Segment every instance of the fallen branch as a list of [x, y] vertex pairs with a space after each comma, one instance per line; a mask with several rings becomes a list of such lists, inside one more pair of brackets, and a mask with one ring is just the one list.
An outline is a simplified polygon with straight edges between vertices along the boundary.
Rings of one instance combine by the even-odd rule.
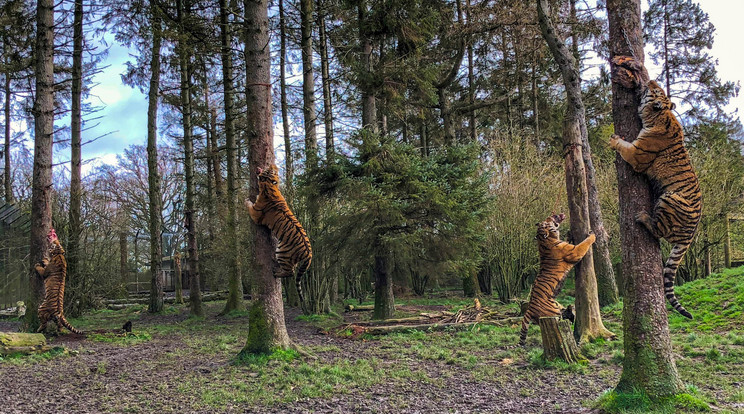
[[392, 333], [403, 332], [414, 330], [426, 331], [430, 332], [448, 330], [466, 330], [476, 325], [505, 326], [520, 322], [522, 318], [517, 317], [498, 320], [493, 320], [476, 322], [454, 323], [455, 322], [445, 323], [413, 324], [405, 325], [372, 326], [365, 329], [365, 333], [373, 335], [384, 335]]

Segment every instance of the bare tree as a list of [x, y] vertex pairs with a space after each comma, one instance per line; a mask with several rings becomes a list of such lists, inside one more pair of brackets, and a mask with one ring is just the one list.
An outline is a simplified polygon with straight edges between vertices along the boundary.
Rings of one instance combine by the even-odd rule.
[[68, 265], [68, 274], [75, 275], [78, 269], [79, 257], [81, 226], [80, 218], [81, 214], [82, 188], [81, 160], [81, 135], [82, 117], [81, 102], [83, 82], [83, 46], [84, 42], [83, 23], [83, 0], [78, 0], [74, 3], [72, 80], [71, 91], [72, 95], [71, 112], [71, 167], [69, 221], [69, 239], [66, 256]]

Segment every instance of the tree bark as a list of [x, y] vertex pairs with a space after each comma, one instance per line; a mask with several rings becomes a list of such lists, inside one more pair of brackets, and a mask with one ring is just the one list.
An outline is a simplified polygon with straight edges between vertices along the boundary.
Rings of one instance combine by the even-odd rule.
[[294, 197], [293, 182], [294, 170], [289, 120], [289, 111], [287, 99], [286, 70], [286, 55], [287, 51], [286, 40], [287, 36], [286, 31], [284, 4], [284, 0], [279, 0], [280, 49], [280, 100], [283, 129], [283, 134], [285, 150], [285, 197], [288, 202], [292, 201]]
[[[324, 107], [325, 143], [326, 161], [329, 166], [334, 162], [335, 147], [334, 140], [332, 103], [329, 62], [327, 37], [326, 33], [325, 12], [321, 0], [317, 0], [317, 7], [319, 34], [319, 49], [321, 61], [321, 76], [323, 92]], [[337, 277], [334, 282], [337, 284]]]
[[120, 282], [122, 286], [122, 294], [126, 297], [128, 290], [128, 280], [129, 276], [128, 261], [128, 253], [127, 232], [122, 229], [119, 232], [120, 263]]
[[27, 310], [24, 322], [24, 331], [35, 331], [39, 325], [37, 309], [43, 290], [43, 282], [35, 271], [35, 264], [43, 259], [48, 249], [47, 235], [52, 225], [52, 155], [54, 120], [54, 80], [53, 76], [54, 4], [53, 0], [39, 0], [37, 4], [36, 25], [36, 60], [35, 64], [36, 94], [33, 107], [34, 123], [34, 156], [31, 209], [29, 266], [30, 270], [30, 287], [26, 302]]
[[4, 156], [5, 165], [4, 166], [4, 180], [5, 200], [9, 205], [15, 201], [12, 190], [11, 157], [10, 158], [11, 148], [11, 127], [10, 129], [11, 118], [10, 114], [12, 94], [11, 89], [11, 79], [10, 70], [7, 70], [5, 74], [4, 95], [5, 95], [4, 110], [5, 127]]
[[[537, 0], [537, 6], [540, 29], [561, 71], [566, 91], [567, 105], [564, 121], [563, 140], [565, 151], [565, 159], [567, 194], [569, 206], [571, 233], [575, 240], [584, 240], [591, 232], [589, 213], [588, 193], [581, 135], [582, 123], [585, 130], [585, 110], [581, 95], [579, 73], [572, 55], [556, 33], [554, 24], [548, 15], [549, 11], [547, 0]], [[592, 251], [590, 250], [575, 267], [576, 283], [576, 311], [575, 334], [580, 344], [599, 338], [610, 338], [616, 336], [604, 327], [601, 318]]]
[[539, 322], [544, 352], [543, 355], [546, 360], [550, 360], [561, 359], [568, 363], [576, 363], [583, 359], [571, 330], [571, 322], [567, 320], [561, 320], [557, 317], [540, 317]]
[[373, 314], [373, 319], [386, 319], [391, 318], [394, 314], [395, 308], [394, 301], [392, 280], [389, 267], [389, 254], [383, 251], [378, 251], [375, 255], [373, 269], [375, 281], [375, 302]]
[[222, 312], [226, 314], [232, 311], [244, 311], [243, 296], [243, 291], [239, 258], [237, 231], [237, 181], [236, 177], [237, 163], [237, 152], [234, 128], [234, 105], [232, 44], [231, 25], [229, 21], [227, 0], [220, 0], [221, 53], [222, 59], [223, 84], [224, 96], [225, 130], [227, 153], [227, 224], [226, 228], [228, 242], [229, 288], [230, 295]]
[[[647, 230], [635, 222], [635, 215], [641, 211], [651, 211], [653, 203], [651, 188], [646, 176], [636, 173], [618, 154], [616, 161], [618, 180], [622, 256], [623, 260], [624, 296], [623, 322], [624, 334], [624, 350], [623, 371], [615, 391], [622, 392], [642, 391], [653, 398], [674, 395], [683, 390], [673, 357], [670, 341], [665, 298], [663, 293], [662, 264], [659, 243]], [[607, 11], [609, 23], [610, 56], [633, 56], [641, 65], [644, 59], [642, 34], [640, 0], [607, 0]], [[641, 121], [638, 115], [639, 95], [640, 90], [628, 90], [617, 83], [617, 73], [612, 70], [613, 116], [616, 134], [633, 141], [641, 129]], [[648, 81], [647, 73], [637, 73], [643, 83]]]
[[154, 313], [162, 311], [163, 307], [163, 283], [161, 277], [161, 257], [162, 253], [161, 234], [161, 193], [160, 174], [158, 168], [157, 128], [157, 119], [160, 76], [160, 52], [162, 39], [160, 11], [156, 3], [151, 3], [151, 10], [152, 50], [150, 66], [151, 75], [148, 96], [147, 142], [148, 164], [149, 221], [150, 245], [150, 263], [151, 279], [150, 300], [148, 311]]
[[[249, 143], [250, 187], [249, 197], [254, 201], [258, 193], [257, 167], [265, 168], [274, 162], [271, 99], [268, 0], [244, 0], [245, 26], [246, 96], [247, 107], [246, 112], [246, 135]], [[280, 279], [274, 278], [272, 268], [274, 250], [269, 229], [265, 226], [257, 226], [251, 221], [250, 226], [255, 236], [254, 243], [254, 253], [255, 261], [253, 295], [254, 300], [249, 317], [249, 330], [246, 344], [240, 354], [267, 353], [277, 348], [285, 349], [291, 346], [285, 323]]]
[[731, 248], [730, 225], [730, 220], [727, 215], [725, 218], [725, 225], [724, 248], [724, 268], [731, 268]]
[[317, 117], [316, 113], [313, 62], [313, 47], [312, 28], [313, 0], [300, 0], [301, 30], [301, 42], [303, 74], [303, 114], [305, 134], [306, 170], [311, 170], [317, 167], [318, 163], [316, 123]]
[[175, 292], [175, 303], [179, 304], [183, 304], [182, 278], [182, 269], [181, 260], [182, 258], [180, 252], [177, 252], [172, 256], [174, 273], [173, 276]]
[[84, 41], [83, 26], [83, 0], [76, 0], [74, 6], [72, 71], [71, 100], [71, 165], [69, 221], [69, 238], [66, 255], [68, 267], [67, 274], [78, 279], [78, 264], [80, 255], [81, 215], [82, 188], [81, 167], [81, 136], [82, 116], [81, 103], [83, 80], [82, 68], [83, 62], [83, 45]]
[[376, 101], [372, 83], [372, 67], [371, 63], [372, 47], [368, 32], [366, 19], [367, 17], [367, 5], [365, 0], [361, 0], [358, 4], [359, 36], [359, 42], [361, 46], [361, 58], [363, 71], [360, 88], [362, 97], [362, 128], [365, 128], [371, 132], [376, 134], [378, 130], [376, 108]]
[[186, 188], [185, 203], [184, 209], [189, 267], [189, 282], [190, 314], [196, 316], [203, 316], [199, 269], [199, 260], [196, 236], [195, 211], [194, 155], [191, 92], [191, 54], [188, 44], [190, 40], [187, 34], [186, 27], [188, 17], [190, 13], [189, 4], [184, 4], [184, 0], [177, 0], [177, 9], [180, 35], [179, 40], [180, 92], [182, 111], [183, 143], [184, 147], [184, 171]]

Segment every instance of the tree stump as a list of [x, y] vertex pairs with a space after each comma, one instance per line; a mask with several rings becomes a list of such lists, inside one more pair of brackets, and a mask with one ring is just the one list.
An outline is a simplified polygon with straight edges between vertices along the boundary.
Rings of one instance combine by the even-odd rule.
[[582, 359], [571, 328], [571, 322], [567, 320], [561, 320], [557, 317], [542, 317], [538, 320], [541, 331], [544, 353], [544, 358], [547, 360], [561, 359], [569, 363], [575, 363]]

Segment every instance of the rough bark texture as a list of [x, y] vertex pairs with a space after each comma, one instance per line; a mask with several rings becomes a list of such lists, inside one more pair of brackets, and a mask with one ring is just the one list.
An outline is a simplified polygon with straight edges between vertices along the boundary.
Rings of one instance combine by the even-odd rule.
[[71, 106], [71, 164], [69, 222], [69, 239], [66, 251], [68, 277], [78, 277], [78, 263], [80, 255], [79, 248], [80, 244], [81, 226], [80, 220], [81, 214], [82, 187], [81, 166], [81, 135], [82, 117], [81, 102], [83, 81], [82, 72], [83, 59], [82, 55], [84, 38], [83, 31], [83, 0], [77, 0], [74, 5], [73, 38], [73, 57], [71, 95], [72, 99]]
[[[585, 240], [591, 231], [589, 214], [588, 193], [581, 134], [582, 122], [585, 130], [585, 110], [581, 95], [579, 73], [572, 55], [563, 42], [557, 36], [554, 25], [548, 15], [549, 10], [547, 0], [538, 0], [538, 15], [541, 31], [561, 71], [566, 91], [567, 105], [564, 121], [563, 140], [565, 151], [565, 160], [567, 195], [569, 205], [571, 234], [575, 240]], [[580, 344], [598, 338], [609, 338], [615, 335], [605, 328], [601, 319], [592, 251], [590, 250], [576, 266], [576, 311], [575, 334]]]
[[730, 221], [728, 216], [725, 221], [725, 228], [724, 251], [724, 264], [725, 268], [731, 268], [731, 248], [730, 225]]
[[546, 360], [562, 359], [568, 363], [576, 363], [583, 358], [581, 355], [571, 329], [571, 322], [568, 320], [561, 320], [557, 317], [540, 317], [539, 322], [544, 352], [543, 355]]
[[362, 98], [362, 128], [365, 128], [374, 134], [378, 132], [376, 109], [376, 101], [374, 92], [371, 87], [372, 67], [371, 59], [372, 49], [372, 45], [368, 35], [367, 22], [366, 23], [367, 13], [367, 6], [366, 1], [362, 0], [358, 4], [359, 36], [359, 42], [361, 46], [361, 60], [364, 73], [363, 74], [360, 87]]
[[157, 119], [160, 77], [160, 52], [162, 39], [160, 13], [158, 5], [152, 2], [151, 7], [152, 52], [150, 66], [151, 75], [148, 96], [147, 142], [148, 164], [149, 221], [150, 245], [150, 264], [151, 278], [150, 301], [148, 311], [153, 313], [162, 311], [163, 305], [163, 283], [161, 277], [161, 254], [162, 250], [161, 239], [161, 180], [158, 167], [157, 130]]
[[[280, 49], [280, 100], [283, 129], [283, 135], [285, 150], [285, 181], [284, 185], [285, 191], [285, 197], [288, 202], [292, 201], [294, 197], [293, 184], [294, 171], [289, 119], [289, 111], [287, 97], [286, 72], [286, 55], [287, 51], [286, 44], [287, 39], [285, 19], [284, 4], [283, 0], [279, 0]], [[296, 304], [299, 305], [298, 298]]]
[[129, 276], [128, 261], [128, 252], [127, 233], [123, 230], [119, 232], [120, 263], [120, 281], [122, 288], [122, 294], [125, 295], [127, 294], [128, 281]]
[[[653, 201], [651, 189], [645, 176], [638, 174], [618, 155], [616, 159], [619, 196], [621, 240], [623, 262], [624, 294], [623, 324], [624, 328], [624, 350], [623, 371], [616, 390], [622, 392], [643, 391], [651, 397], [662, 397], [679, 393], [683, 388], [672, 355], [662, 277], [662, 262], [659, 244], [645, 228], [635, 222], [635, 215], [641, 211], [651, 211]], [[642, 38], [640, 0], [607, 0], [607, 10], [609, 22], [610, 56], [634, 56], [641, 64], [644, 58]], [[641, 122], [637, 113], [639, 98], [638, 90], [627, 90], [615, 81], [616, 75], [613, 69], [613, 117], [615, 125], [615, 133], [631, 140], [637, 136], [641, 128]], [[642, 81], [648, 81], [646, 73], [641, 71]]]
[[237, 187], [236, 183], [237, 157], [237, 152], [234, 128], [234, 105], [232, 43], [231, 26], [229, 21], [227, 0], [220, 0], [221, 53], [222, 61], [225, 122], [225, 131], [227, 151], [227, 222], [226, 230], [228, 242], [229, 288], [230, 295], [226, 303], [223, 313], [244, 310], [243, 297], [243, 291], [240, 268], [237, 233]]
[[183, 304], [182, 278], [182, 266], [181, 262], [182, 257], [180, 252], [176, 252], [173, 256], [173, 266], [174, 272], [173, 276], [175, 293], [175, 303]]
[[11, 91], [11, 77], [9, 69], [5, 74], [4, 95], [5, 95], [4, 110], [5, 127], [4, 130], [5, 135], [4, 140], [4, 181], [5, 199], [6, 203], [14, 203], [14, 197], [12, 191], [11, 160], [10, 161], [11, 142], [11, 132], [10, 125], [11, 119], [10, 115], [12, 94]]
[[388, 255], [384, 252], [378, 252], [375, 256], [373, 269], [375, 281], [375, 302], [373, 314], [373, 319], [387, 319], [392, 317], [395, 311], [392, 278], [390, 273]]
[[36, 84], [33, 112], [35, 124], [34, 131], [34, 163], [33, 168], [29, 268], [30, 268], [30, 286], [26, 302], [27, 309], [24, 325], [25, 330], [35, 331], [39, 324], [37, 309], [43, 290], [42, 280], [35, 272], [34, 265], [43, 259], [48, 248], [46, 237], [52, 223], [52, 206], [51, 202], [52, 184], [52, 158], [54, 103], [53, 52], [54, 2], [50, 0], [38, 0], [36, 22], [37, 26], [35, 78]]
[[182, 110], [182, 117], [184, 156], [184, 170], [186, 190], [184, 211], [189, 265], [190, 313], [196, 316], [203, 316], [203, 311], [201, 297], [198, 248], [196, 239], [195, 208], [194, 158], [192, 112], [191, 95], [191, 54], [188, 44], [190, 40], [186, 31], [186, 22], [189, 12], [189, 7], [181, 0], [177, 4], [180, 25], [179, 52], [180, 76], [180, 91]]
[[[245, 57], [247, 70], [246, 85], [247, 118], [246, 135], [249, 143], [250, 199], [255, 200], [258, 193], [257, 167], [265, 168], [274, 161], [271, 105], [270, 62], [268, 8], [268, 0], [245, 0]], [[289, 348], [290, 341], [285, 324], [281, 285], [281, 280], [273, 277], [272, 266], [274, 250], [269, 229], [264, 226], [257, 226], [251, 221], [250, 225], [254, 231], [255, 266], [253, 270], [254, 280], [252, 296], [254, 300], [249, 317], [249, 329], [247, 342], [241, 353], [265, 353], [277, 348]]]
[[303, 114], [305, 134], [306, 169], [311, 169], [317, 167], [318, 162], [317, 145], [315, 96], [313, 62], [313, 46], [312, 29], [313, 0], [300, 0], [301, 32], [302, 65], [303, 67]]

